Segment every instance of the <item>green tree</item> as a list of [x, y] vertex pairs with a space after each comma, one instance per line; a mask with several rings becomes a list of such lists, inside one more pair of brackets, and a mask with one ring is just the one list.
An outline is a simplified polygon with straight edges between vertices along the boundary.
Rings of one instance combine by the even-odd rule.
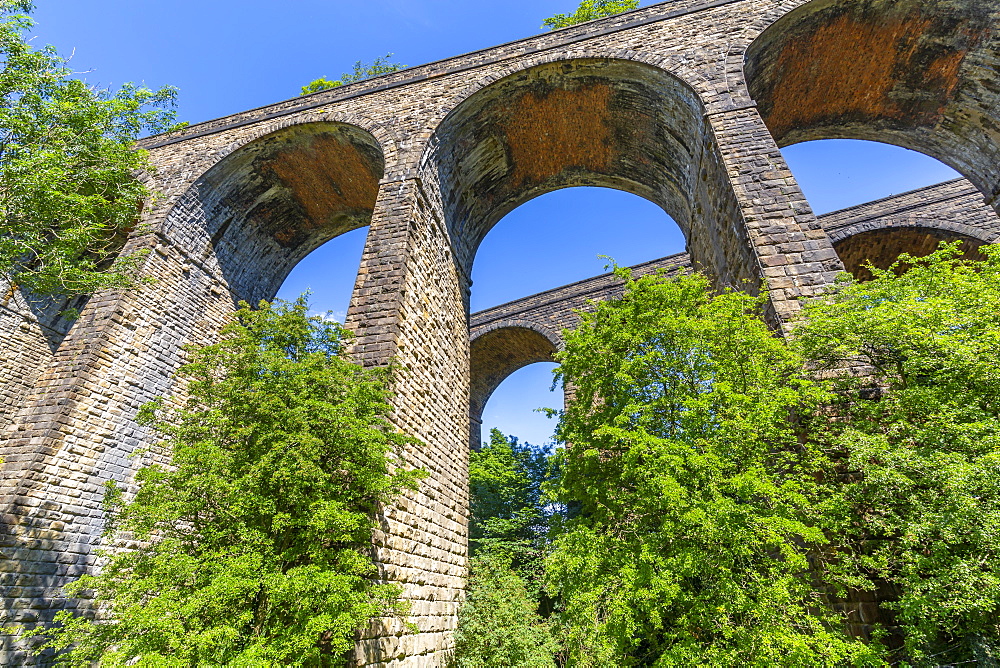
[[4, 59], [0, 80], [0, 280], [36, 295], [74, 296], [106, 288], [125, 288], [134, 285], [142, 252], [119, 254], [152, 192], [135, 175], [152, 169], [145, 153], [134, 149], [134, 142], [144, 132], [162, 132], [174, 128], [174, 88], [154, 90], [129, 84], [117, 90], [95, 88], [74, 77], [66, 61], [52, 47], [32, 48], [24, 38], [33, 24], [28, 15], [33, 5], [24, 0], [0, 0], [0, 58]]
[[[984, 262], [963, 262], [955, 244], [920, 260], [904, 255], [890, 270], [871, 269], [875, 279], [867, 282], [841, 281], [829, 295], [808, 305], [793, 341], [820, 371], [835, 372], [838, 401], [831, 412], [840, 418], [829, 422], [824, 436], [841, 455], [845, 502], [837, 529], [842, 563], [870, 580], [869, 588], [880, 582], [899, 593], [896, 601], [887, 603], [903, 633], [902, 659], [917, 665], [968, 664], [997, 665], [1000, 654], [1000, 247], [986, 247]], [[864, 373], [843, 372], [852, 366]]]
[[489, 443], [470, 455], [470, 495], [471, 507], [470, 530], [470, 577], [466, 600], [459, 613], [454, 665], [463, 668], [536, 668], [553, 666], [557, 647], [548, 624], [540, 615], [543, 550], [548, 518], [542, 499], [542, 485], [549, 476], [548, 458], [546, 452], [493, 429]]
[[519, 442], [517, 438], [505, 436], [494, 427], [489, 443], [483, 445], [480, 451], [470, 453], [470, 500], [471, 504], [470, 537], [471, 554], [475, 554], [478, 549], [501, 550], [512, 554], [528, 550], [537, 554], [542, 540], [547, 530], [545, 512], [542, 502], [542, 485], [548, 477], [548, 455], [544, 450]]
[[300, 94], [305, 95], [331, 89], [388, 73], [394, 72], [405, 68], [405, 65], [391, 62], [392, 53], [388, 53], [385, 57], [376, 58], [370, 65], [360, 60], [356, 62], [352, 73], [345, 73], [337, 80], [329, 80], [324, 77], [315, 80], [302, 88]]
[[639, 0], [583, 0], [576, 11], [571, 14], [558, 14], [543, 21], [542, 27], [554, 30], [605, 17], [636, 9], [639, 7]]
[[417, 444], [390, 426], [386, 369], [366, 369], [349, 361], [344, 354], [345, 330], [322, 317], [310, 317], [304, 297], [293, 303], [261, 304], [257, 311], [243, 304], [217, 344], [194, 348], [179, 377], [188, 382], [186, 402], [159, 402], [144, 408], [144, 419], [164, 435], [172, 466], [148, 465], [137, 474], [139, 489], [133, 501], [124, 504], [120, 488], [109, 485], [107, 538], [127, 537], [132, 550], [115, 552], [98, 575], [86, 575], [67, 589], [72, 596], [93, 591], [101, 612], [98, 623], [64, 610], [48, 646], [61, 651], [63, 663], [80, 666], [179, 666], [243, 665], [340, 666], [357, 630], [378, 614], [402, 614], [396, 585], [375, 583], [370, 541], [377, 511], [418, 480], [421, 473], [393, 466], [394, 457], [403, 449]]
[[548, 624], [538, 615], [538, 595], [514, 566], [511, 556], [498, 551], [483, 551], [472, 559], [467, 597], [459, 612], [459, 624], [455, 636], [455, 657], [452, 664], [458, 668], [549, 668], [555, 665], [554, 657], [558, 649]]
[[558, 528], [546, 564], [546, 587], [560, 601], [556, 619], [572, 666], [672, 666], [687, 665], [824, 666], [877, 663], [877, 649], [846, 636], [841, 619], [823, 603], [826, 586], [807, 574], [829, 544], [821, 504], [832, 492], [824, 479], [831, 462], [806, 436], [809, 422], [829, 397], [804, 374], [802, 362], [759, 318], [761, 300], [736, 291], [711, 297], [707, 280], [697, 274], [673, 279], [658, 275], [632, 279], [627, 269], [615, 269], [627, 288], [624, 298], [598, 303], [575, 331], [568, 331], [558, 373], [576, 389], [575, 399], [566, 407], [558, 429], [562, 463], [554, 492], [561, 503], [578, 505], [581, 511]]

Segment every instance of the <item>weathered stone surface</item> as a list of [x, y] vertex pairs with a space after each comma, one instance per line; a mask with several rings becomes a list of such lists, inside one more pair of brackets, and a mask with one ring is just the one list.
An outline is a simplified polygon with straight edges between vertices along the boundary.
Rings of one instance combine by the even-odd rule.
[[[448, 647], [465, 579], [470, 405], [481, 403], [518, 356], [504, 356], [502, 326], [493, 331], [493, 359], [471, 357], [468, 321], [469, 278], [478, 243], [503, 214], [532, 197], [563, 186], [598, 185], [628, 190], [661, 205], [684, 229], [692, 262], [718, 285], [760, 291], [766, 278], [770, 320], [778, 326], [796, 313], [799, 298], [818, 293], [842, 267], [834, 242], [850, 250], [816, 219], [779, 152], [777, 144], [826, 137], [854, 137], [892, 142], [924, 151], [958, 168], [998, 206], [997, 8], [985, 0], [676, 0], [230, 116], [143, 142], [158, 168], [153, 185], [165, 195], [144, 213], [144, 235], [129, 239], [127, 249], [151, 248], [143, 271], [157, 280], [134, 294], [94, 294], [72, 326], [32, 312], [30, 304], [10, 294], [0, 304], [3, 479], [0, 483], [0, 585], [4, 619], [44, 625], [66, 602], [59, 587], [93, 566], [100, 541], [102, 484], [110, 478], [128, 483], [144, 459], [129, 456], [154, 438], [134, 421], [139, 405], [171, 390], [185, 344], [211, 341], [239, 301], [270, 298], [299, 258], [338, 233], [370, 225], [347, 322], [357, 335], [355, 354], [368, 365], [396, 359], [405, 367], [397, 385], [396, 422], [427, 444], [407, 454], [408, 463], [431, 472], [421, 489], [386, 513], [376, 547], [385, 578], [403, 583], [419, 633], [390, 620], [366, 634], [359, 647], [359, 665], [439, 666]], [[4, 666], [31, 662], [8, 636], [0, 653]], [[549, 351], [539, 337], [524, 330], [522, 360]], [[951, 223], [979, 229], [981, 224], [943, 214], [936, 231]], [[947, 233], [987, 239], [957, 228]]]

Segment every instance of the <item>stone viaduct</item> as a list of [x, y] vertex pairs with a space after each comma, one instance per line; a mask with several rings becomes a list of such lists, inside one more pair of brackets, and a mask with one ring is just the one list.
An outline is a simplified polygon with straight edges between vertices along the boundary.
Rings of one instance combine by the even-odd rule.
[[[170, 391], [184, 343], [211, 341], [237, 302], [271, 298], [294, 264], [329, 238], [368, 225], [368, 235], [346, 324], [358, 334], [356, 353], [368, 365], [396, 358], [408, 369], [397, 388], [395, 423], [427, 444], [406, 454], [408, 463], [430, 471], [420, 490], [386, 513], [375, 548], [384, 577], [403, 584], [417, 633], [392, 620], [372, 629], [358, 644], [358, 665], [439, 666], [448, 647], [466, 576], [469, 433], [493, 387], [516, 367], [551, 355], [572, 306], [616, 289], [605, 276], [476, 315], [470, 344], [470, 272], [480, 241], [505, 214], [531, 198], [559, 188], [589, 184], [626, 190], [661, 206], [686, 233], [688, 262], [708, 274], [716, 285], [767, 289], [769, 319], [778, 327], [796, 313], [799, 299], [817, 294], [845, 266], [855, 269], [866, 256], [882, 262], [902, 250], [924, 250], [941, 238], [962, 238], [971, 249], [1000, 235], [995, 213], [1000, 189], [1000, 9], [994, 0], [672, 0], [639, 10], [218, 119], [142, 142], [159, 169], [150, 179], [163, 196], [144, 212], [144, 224], [126, 247], [150, 250], [143, 270], [156, 280], [137, 292], [93, 294], [74, 323], [64, 322], [14, 293], [0, 308], [0, 424], [4, 465], [0, 489], [0, 590], [5, 622], [44, 625], [65, 602], [60, 586], [93, 566], [101, 528], [101, 487], [107, 479], [127, 481], [141, 461], [128, 455], [154, 438], [133, 420], [140, 404]], [[952, 166], [968, 179], [816, 218], [777, 147], [822, 137], [884, 141], [920, 151]], [[29, 665], [16, 643], [5, 637], [0, 664]]]

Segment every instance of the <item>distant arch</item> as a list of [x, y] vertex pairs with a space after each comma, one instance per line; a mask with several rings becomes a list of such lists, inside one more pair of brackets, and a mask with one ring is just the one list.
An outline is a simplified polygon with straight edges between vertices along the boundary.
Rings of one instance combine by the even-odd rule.
[[1000, 229], [977, 227], [958, 220], [942, 219], [933, 216], [921, 215], [910, 216], [903, 215], [881, 217], [873, 220], [865, 220], [827, 230], [835, 245], [859, 234], [883, 230], [924, 229], [943, 237], [947, 236], [962, 237], [981, 245], [1000, 242]]
[[[859, 280], [869, 280], [872, 276], [871, 272], [865, 265], [869, 263], [880, 269], [888, 269], [903, 252], [918, 258], [927, 255], [936, 249], [941, 242], [960, 241], [964, 257], [974, 260], [985, 259], [980, 247], [989, 241], [984, 238], [983, 230], [957, 223], [926, 218], [904, 218], [895, 220], [889, 219], [881, 225], [857, 225], [838, 230], [831, 235], [835, 250], [849, 273]], [[1000, 233], [993, 233], [996, 238]]]
[[483, 411], [491, 395], [503, 381], [520, 368], [536, 362], [555, 362], [554, 354], [563, 348], [563, 341], [560, 335], [544, 325], [525, 320], [510, 319], [495, 322], [476, 332], [470, 342], [470, 447], [476, 451], [480, 446], [482, 418]]

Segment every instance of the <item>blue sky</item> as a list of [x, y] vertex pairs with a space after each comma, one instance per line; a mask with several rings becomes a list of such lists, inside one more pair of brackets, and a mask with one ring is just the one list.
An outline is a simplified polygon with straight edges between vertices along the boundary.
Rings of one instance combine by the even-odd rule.
[[[226, 0], [176, 0], [166, 3], [120, 0], [38, 0], [36, 42], [53, 44], [65, 55], [73, 54], [73, 67], [91, 83], [116, 86], [129, 81], [179, 87], [179, 120], [197, 122], [294, 97], [302, 85], [321, 76], [336, 78], [358, 59], [369, 61], [392, 51], [395, 62], [417, 65], [539, 33], [544, 17], [572, 11], [579, 0], [508, 0], [492, 3], [451, 0], [369, 0], [365, 2]], [[474, 266], [472, 305], [475, 311], [600, 273], [608, 254], [621, 264], [632, 264], [682, 251], [685, 241], [674, 223], [656, 206], [635, 196], [607, 189], [575, 188], [548, 194], [526, 203], [505, 217], [485, 239]], [[784, 149], [785, 157], [816, 212], [822, 213], [956, 177], [952, 170], [929, 157], [882, 144], [839, 140], [805, 143]], [[484, 428], [496, 426], [529, 442], [547, 441], [554, 425], [533, 408], [562, 405], [560, 393], [549, 393], [552, 365], [535, 364], [515, 373], [498, 389], [484, 411]], [[364, 229], [333, 240], [300, 263], [278, 295], [290, 299], [309, 288], [315, 308], [344, 314], [364, 241]]]

